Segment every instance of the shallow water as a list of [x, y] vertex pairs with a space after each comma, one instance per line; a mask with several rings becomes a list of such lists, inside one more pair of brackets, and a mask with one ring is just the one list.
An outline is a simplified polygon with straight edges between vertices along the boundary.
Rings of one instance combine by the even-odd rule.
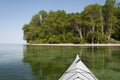
[[2, 44], [1, 46], [0, 44], [0, 80], [58, 80], [59, 78], [70, 65], [73, 61], [77, 53], [79, 55], [81, 59], [84, 63], [93, 73], [99, 80], [119, 80], [120, 78], [120, 47], [61, 47], [39, 46], [35, 46], [17, 45], [6, 45]]

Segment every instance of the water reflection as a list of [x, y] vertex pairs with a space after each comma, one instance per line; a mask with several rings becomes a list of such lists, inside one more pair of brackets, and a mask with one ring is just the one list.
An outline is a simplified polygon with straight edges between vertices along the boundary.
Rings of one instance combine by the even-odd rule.
[[[23, 60], [25, 63], [29, 63], [29, 64], [34, 75], [38, 77], [39, 79], [40, 80], [58, 80], [59, 78], [64, 72], [72, 62], [77, 54], [79, 54], [82, 60], [87, 66], [96, 76], [100, 80], [119, 80], [120, 78], [120, 59], [120, 47], [54, 47], [36, 46], [25, 46], [24, 51], [24, 56]], [[113, 76], [115, 77], [112, 77]]]

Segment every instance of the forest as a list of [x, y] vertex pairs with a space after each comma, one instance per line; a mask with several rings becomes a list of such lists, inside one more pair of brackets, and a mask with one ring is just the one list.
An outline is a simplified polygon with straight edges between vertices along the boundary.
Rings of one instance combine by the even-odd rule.
[[108, 43], [120, 43], [120, 2], [116, 3], [116, 0], [106, 0], [104, 5], [101, 5], [97, 3], [95, 4], [91, 4], [85, 7], [83, 11], [82, 12], [72, 13], [67, 13], [67, 12], [63, 10], [59, 10], [55, 11], [52, 10], [48, 12], [44, 10], [42, 10], [33, 16], [29, 23], [24, 25], [22, 29], [24, 34], [24, 41], [25, 39], [27, 43], [34, 44], [48, 43], [52, 44], [57, 43], [72, 43], [76, 44], [93, 43], [101, 43], [99, 44]]

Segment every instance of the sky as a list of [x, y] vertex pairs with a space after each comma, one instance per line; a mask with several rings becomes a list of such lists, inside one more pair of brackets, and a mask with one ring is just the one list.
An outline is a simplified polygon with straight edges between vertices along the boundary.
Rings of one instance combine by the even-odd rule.
[[[80, 12], [84, 10], [84, 7], [90, 4], [93, 4], [98, 3], [102, 5], [105, 3], [105, 0], [0, 0], [0, 43], [13, 43], [22, 44], [26, 43], [24, 39], [23, 41], [23, 33], [22, 29], [23, 25], [29, 23], [30, 19], [31, 21], [32, 16], [39, 12], [40, 10], [44, 10], [49, 12], [51, 10], [55, 10], [53, 11], [60, 10], [64, 10], [68, 13]], [[120, 0], [116, 0], [116, 2], [120, 2]]]

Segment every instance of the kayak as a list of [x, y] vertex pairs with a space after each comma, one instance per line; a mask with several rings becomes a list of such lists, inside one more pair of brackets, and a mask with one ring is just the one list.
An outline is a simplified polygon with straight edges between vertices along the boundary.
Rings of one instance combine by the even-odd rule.
[[59, 80], [98, 80], [93, 74], [85, 65], [81, 60], [78, 55], [77, 55], [75, 59], [71, 65], [60, 78]]

